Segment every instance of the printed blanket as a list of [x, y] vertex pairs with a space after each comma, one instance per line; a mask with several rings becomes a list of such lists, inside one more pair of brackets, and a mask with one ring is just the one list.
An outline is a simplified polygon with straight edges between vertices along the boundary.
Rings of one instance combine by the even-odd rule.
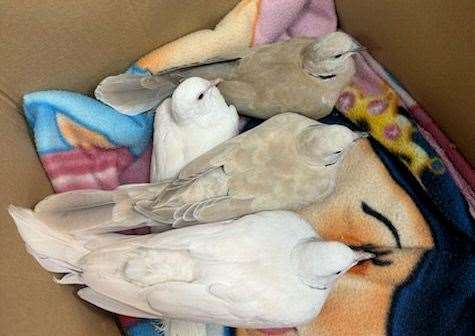
[[[321, 121], [331, 123], [342, 123], [354, 128], [371, 132], [370, 142], [362, 142], [345, 158], [334, 194], [324, 201], [300, 210], [301, 215], [308, 219], [323, 237], [341, 240], [353, 245], [373, 245], [381, 252], [378, 259], [355, 268], [339, 281], [320, 315], [311, 324], [293, 329], [263, 331], [220, 329], [219, 334], [256, 335], [399, 335], [469, 335], [473, 327], [474, 297], [475, 293], [474, 220], [475, 197], [473, 191], [475, 173], [422, 109], [399, 84], [367, 53], [356, 56], [357, 74], [352, 84], [343, 91], [333, 113]], [[28, 122], [33, 130], [38, 153], [56, 191], [90, 188], [111, 189], [123, 183], [148, 181], [153, 112], [131, 117], [123, 115], [91, 98], [65, 91], [44, 91], [25, 95], [24, 106]], [[269, 43], [297, 36], [319, 36], [337, 30], [337, 21], [333, 0], [242, 0], [214, 29], [195, 32], [159, 48], [140, 59], [128, 70], [146, 75], [179, 65], [211, 58], [235, 49]], [[142, 320], [120, 317], [125, 333], [131, 336], [159, 335], [163, 329], [159, 321]], [[258, 124], [259, 120], [247, 118], [247, 129]]]

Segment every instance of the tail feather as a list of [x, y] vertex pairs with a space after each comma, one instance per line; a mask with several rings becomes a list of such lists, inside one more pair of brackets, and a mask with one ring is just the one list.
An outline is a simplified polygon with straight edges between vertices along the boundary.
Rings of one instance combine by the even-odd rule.
[[170, 320], [168, 324], [169, 335], [173, 336], [174, 335], [202, 336], [207, 336], [208, 334], [207, 329], [207, 325], [203, 323], [195, 322], [180, 320]]
[[78, 190], [76, 191], [72, 191], [55, 194], [48, 196], [36, 205], [34, 211], [38, 213], [41, 212], [68, 211], [78, 210], [114, 203], [114, 191], [90, 190]]
[[97, 87], [95, 91], [95, 95], [97, 99], [126, 115], [136, 115], [150, 110], [158, 106], [161, 102], [172, 94], [177, 85], [176, 80], [172, 77], [167, 75], [156, 77], [126, 73], [121, 75], [106, 77]]
[[84, 284], [84, 283], [79, 273], [67, 273], [69, 274], [65, 274], [61, 279], [58, 279], [54, 278], [54, 281], [59, 284], [64, 285], [80, 285]]
[[39, 220], [34, 212], [28, 209], [17, 207], [10, 205], [7, 209], [15, 222], [19, 232], [24, 241], [27, 246], [27, 250], [38, 260], [43, 267], [50, 271], [55, 272], [59, 270], [69, 272], [78, 270], [78, 263], [82, 256], [88, 253], [80, 240], [75, 239], [71, 236], [57, 231], [49, 227]]
[[148, 218], [135, 210], [134, 204], [136, 200], [153, 198], [164, 189], [167, 183], [159, 184], [137, 184], [125, 185], [113, 191], [89, 190], [80, 190], [50, 195], [36, 205], [35, 210], [35, 217], [51, 228], [61, 232], [73, 235], [79, 235], [107, 233], [138, 228], [155, 225], [162, 227], [162, 224], [153, 222]]
[[56, 273], [66, 273], [77, 270], [77, 268], [61, 260], [49, 257], [44, 256], [39, 254], [34, 251], [25, 243], [27, 252], [34, 257], [35, 260], [45, 269], [51, 272]]
[[[72, 236], [83, 237], [100, 234], [153, 226], [158, 227], [160, 231], [170, 229], [170, 225], [166, 223], [159, 223], [142, 214], [136, 210], [136, 203], [148, 199], [154, 199], [167, 186], [168, 181], [157, 184], [134, 184], [122, 186], [113, 191], [89, 190], [78, 190], [52, 195], [41, 201], [29, 215], [44, 226], [56, 232]], [[26, 216], [26, 214], [13, 207], [12, 212], [18, 216]]]

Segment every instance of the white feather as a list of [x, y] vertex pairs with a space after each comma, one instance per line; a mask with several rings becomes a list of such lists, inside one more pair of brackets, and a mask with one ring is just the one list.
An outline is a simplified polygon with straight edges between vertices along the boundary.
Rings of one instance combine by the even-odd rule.
[[59, 270], [64, 270], [69, 268], [69, 271], [77, 269], [77, 264], [80, 259], [89, 252], [80, 240], [74, 239], [70, 236], [57, 231], [51, 228], [40, 221], [31, 210], [10, 205], [7, 209], [15, 222], [19, 232], [24, 241], [27, 246], [27, 250], [39, 261], [42, 266], [51, 271], [56, 272]]
[[[342, 243], [321, 241], [308, 223], [294, 213], [286, 211], [269, 211], [246, 216], [229, 223], [219, 223], [196, 226], [143, 236], [127, 237], [116, 234], [77, 238], [57, 231], [44, 225], [30, 210], [10, 207], [10, 211], [26, 244], [39, 260], [47, 260], [42, 265], [53, 271], [66, 270], [68, 274], [58, 282], [63, 284], [78, 283], [86, 285], [79, 293], [82, 298], [100, 307], [116, 313], [145, 318], [169, 318], [253, 328], [274, 328], [294, 326], [307, 322], [319, 312], [335, 280], [363, 257]], [[203, 330], [202, 326], [183, 325], [183, 329], [198, 327], [198, 333]], [[169, 325], [173, 331], [173, 319]]]
[[99, 293], [95, 291], [88, 287], [81, 289], [77, 292], [78, 296], [84, 300], [101, 308], [108, 311], [114, 312], [121, 315], [133, 317], [144, 318], [148, 318], [152, 319], [157, 317], [155, 316], [146, 314], [146, 313], [115, 300]]
[[214, 83], [198, 77], [193, 77], [187, 79], [177, 87], [172, 97], [164, 101], [156, 111], [154, 126], [154, 147], [151, 166], [151, 181], [156, 182], [177, 177], [182, 168], [194, 159], [221, 143], [236, 135], [238, 131], [238, 115], [234, 106], [228, 106]]

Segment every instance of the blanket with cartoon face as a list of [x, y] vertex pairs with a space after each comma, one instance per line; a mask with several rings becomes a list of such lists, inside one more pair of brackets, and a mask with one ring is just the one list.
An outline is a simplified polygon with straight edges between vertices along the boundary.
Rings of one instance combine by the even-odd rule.
[[[310, 324], [285, 330], [233, 330], [229, 328], [210, 328], [208, 335], [223, 335], [236, 334], [240, 336], [285, 335], [315, 336], [328, 335], [470, 335], [474, 329], [475, 293], [475, 227], [473, 217], [474, 194], [466, 177], [447, 157], [453, 157], [440, 148], [430, 129], [414, 121], [415, 113], [420, 117], [424, 112], [399, 84], [367, 53], [356, 56], [357, 73], [352, 84], [343, 91], [332, 114], [321, 121], [329, 123], [340, 123], [371, 133], [369, 140], [360, 142], [345, 158], [338, 177], [337, 188], [331, 196], [299, 211], [324, 238], [340, 240], [359, 248], [374, 251], [378, 257], [355, 268], [338, 281], [321, 314]], [[145, 181], [148, 177], [149, 148], [153, 119], [153, 111], [133, 117], [123, 115], [91, 98], [63, 91], [46, 91], [26, 95], [24, 107], [28, 120], [34, 131], [37, 148], [43, 163], [57, 191], [90, 188], [111, 189], [122, 183]], [[212, 30], [198, 31], [163, 46], [140, 59], [128, 70], [146, 75], [172, 67], [218, 56], [232, 50], [286, 39], [296, 36], [319, 36], [338, 29], [333, 0], [243, 0]], [[130, 336], [161, 335], [164, 329], [159, 322], [121, 317], [125, 333]], [[244, 131], [258, 124], [260, 120], [245, 118]]]

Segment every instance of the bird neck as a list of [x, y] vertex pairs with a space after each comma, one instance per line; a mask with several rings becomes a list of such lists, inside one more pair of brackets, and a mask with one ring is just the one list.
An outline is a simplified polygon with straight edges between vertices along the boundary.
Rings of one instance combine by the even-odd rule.
[[312, 288], [322, 290], [326, 290], [330, 288], [333, 282], [330, 274], [326, 276], [318, 273], [318, 268], [326, 262], [319, 256], [319, 241], [314, 238], [302, 241], [295, 246], [291, 254], [291, 260], [297, 275], [303, 283]]
[[219, 117], [219, 115], [215, 112], [218, 110], [213, 107], [215, 106], [212, 106], [206, 110], [191, 110], [187, 111], [186, 115], [175, 112], [173, 114], [173, 118], [176, 124], [181, 126], [194, 125], [199, 126], [203, 124], [207, 126], [209, 121]]

